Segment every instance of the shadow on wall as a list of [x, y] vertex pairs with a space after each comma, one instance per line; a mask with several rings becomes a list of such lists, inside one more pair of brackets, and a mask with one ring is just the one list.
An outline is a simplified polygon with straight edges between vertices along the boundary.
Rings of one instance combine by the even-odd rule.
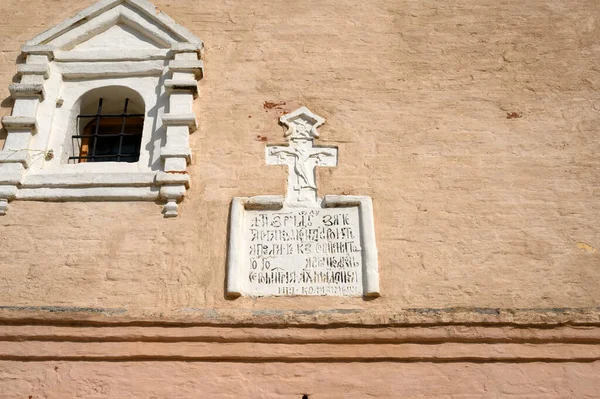
[[4, 148], [5, 140], [6, 142], [7, 133], [6, 129], [2, 128], [0, 131], [0, 151]]
[[[10, 95], [3, 99], [0, 103], [0, 108], [2, 108], [1, 115], [11, 115], [13, 106], [14, 105], [14, 101]], [[7, 132], [6, 129], [2, 128], [0, 130], [0, 152], [4, 147], [7, 136]], [[19, 55], [16, 59], [16, 64], [25, 63], [25, 58], [23, 54], [19, 54]], [[18, 74], [15, 74], [12, 79], [12, 83], [20, 83], [20, 78]]]

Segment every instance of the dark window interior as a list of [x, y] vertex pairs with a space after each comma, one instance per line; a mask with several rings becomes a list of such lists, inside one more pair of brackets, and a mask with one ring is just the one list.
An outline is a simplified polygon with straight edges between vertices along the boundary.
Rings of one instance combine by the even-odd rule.
[[144, 114], [128, 114], [129, 99], [125, 100], [123, 112], [118, 114], [102, 114], [103, 100], [101, 97], [96, 114], [83, 114], [78, 116], [80, 124], [85, 124], [82, 134], [72, 136], [74, 143], [73, 147], [75, 153], [68, 160], [76, 163], [91, 162], [135, 162], [139, 160], [144, 118]]

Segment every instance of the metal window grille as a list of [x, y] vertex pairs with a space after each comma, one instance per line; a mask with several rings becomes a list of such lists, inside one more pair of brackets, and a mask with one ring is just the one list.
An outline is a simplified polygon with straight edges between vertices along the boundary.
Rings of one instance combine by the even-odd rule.
[[86, 125], [85, 131], [81, 134], [72, 136], [74, 152], [73, 156], [69, 157], [69, 161], [80, 162], [135, 162], [139, 161], [144, 114], [128, 114], [129, 98], [125, 100], [123, 114], [102, 114], [103, 99], [99, 98], [97, 114], [83, 114], [78, 116], [79, 121], [91, 119]]

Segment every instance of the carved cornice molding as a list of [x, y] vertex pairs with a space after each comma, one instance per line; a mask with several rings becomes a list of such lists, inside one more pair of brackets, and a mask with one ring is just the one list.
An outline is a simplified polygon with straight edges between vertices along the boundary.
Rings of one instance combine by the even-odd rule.
[[176, 361], [209, 362], [221, 361], [242, 362], [466, 362], [486, 363], [491, 362], [592, 362], [600, 360], [600, 327], [559, 326], [554, 328], [453, 326], [414, 327], [380, 327], [374, 328], [356, 327], [308, 328], [298, 327], [282, 328], [234, 326], [168, 327], [126, 325], [109, 327], [105, 326], [2, 325], [0, 329], [0, 360], [17, 361]]
[[72, 323], [83, 325], [110, 326], [125, 325], [150, 326], [230, 326], [242, 328], [253, 327], [281, 327], [324, 328], [352, 327], [373, 328], [440, 326], [482, 326], [486, 327], [509, 326], [523, 328], [551, 328], [565, 325], [583, 327], [600, 327], [600, 307], [576, 308], [414, 308], [377, 310], [356, 308], [300, 309], [263, 309], [259, 310], [239, 309], [199, 309], [193, 308], [162, 310], [140, 308], [136, 309], [114, 308], [86, 308], [51, 306], [0, 306], [0, 325], [33, 324], [49, 324], [54, 325]]

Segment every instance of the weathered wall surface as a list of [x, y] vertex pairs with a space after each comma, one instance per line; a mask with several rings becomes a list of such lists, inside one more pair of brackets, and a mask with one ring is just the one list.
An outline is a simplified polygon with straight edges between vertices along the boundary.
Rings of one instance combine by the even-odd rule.
[[310, 399], [327, 398], [590, 398], [596, 397], [600, 379], [600, 329], [588, 326], [536, 327], [501, 326], [479, 327], [456, 326], [382, 327], [296, 327], [280, 328], [240, 326], [186, 326], [165, 324], [158, 326], [123, 324], [103, 325], [2, 325], [0, 329], [0, 391], [2, 398], [195, 398], [199, 397], [232, 398], [280, 398], [299, 399], [306, 394]]
[[[206, 77], [200, 82], [201, 94], [195, 105], [202, 125], [192, 138], [195, 160], [190, 169], [193, 186], [177, 219], [163, 220], [157, 205], [149, 203], [69, 203], [63, 204], [14, 202], [8, 215], [0, 219], [0, 304], [8, 306], [69, 306], [159, 310], [190, 308], [326, 309], [343, 307], [388, 310], [407, 308], [472, 307], [532, 308], [588, 308], [600, 305], [600, 159], [599, 120], [600, 96], [598, 2], [593, 0], [561, 1], [511, 1], [463, 0], [451, 4], [409, 1], [212, 1], [208, 2], [155, 0], [155, 4], [206, 42]], [[224, 299], [224, 286], [228, 207], [232, 197], [284, 193], [285, 169], [265, 166], [263, 145], [283, 141], [277, 117], [301, 104], [328, 118], [320, 142], [340, 145], [340, 166], [318, 172], [321, 194], [359, 194], [373, 196], [380, 257], [382, 297], [374, 301], [332, 298]], [[4, 1], [0, 5], [0, 93], [3, 115], [10, 112], [8, 93], [20, 47], [30, 38], [94, 2], [87, 0]], [[283, 103], [273, 108], [265, 102]]]
[[[48, 399], [121, 397], [136, 398], [197, 398], [200, 392], [205, 397], [232, 398], [256, 398], [301, 399], [303, 394], [309, 394], [310, 399], [384, 398], [597, 398], [600, 364], [547, 364], [539, 363], [517, 364], [473, 364], [469, 363], [441, 364], [424, 363], [410, 364], [387, 363], [357, 364], [338, 363], [319, 365], [305, 363], [291, 364], [272, 363], [258, 364], [209, 363], [195, 364], [176, 362], [163, 363], [145, 362], [120, 364], [117, 368], [112, 364], [87, 362], [74, 364], [60, 362], [30, 363], [0, 362], [0, 390], [11, 398], [43, 397]], [[18, 386], [10, 382], [17, 378], [23, 383]]]
[[[47, 203], [15, 201], [0, 222], [0, 398], [162, 398], [166, 397], [263, 398], [400, 398], [502, 397], [589, 398], [597, 396], [600, 372], [600, 70], [600, 4], [595, 0], [520, 1], [462, 0], [439, 2], [405, 0], [217, 1], [153, 0], [157, 6], [206, 42], [205, 73], [195, 111], [200, 117], [200, 129], [190, 137], [195, 159], [190, 168], [192, 185], [177, 219], [163, 219], [158, 205], [150, 203]], [[378, 240], [382, 297], [376, 299], [311, 297], [227, 300], [224, 294], [228, 215], [231, 197], [285, 193], [286, 170], [265, 165], [264, 144], [284, 141], [278, 117], [302, 105], [327, 118], [320, 143], [340, 146], [340, 165], [318, 171], [320, 194], [356, 194], [373, 196]], [[0, 115], [10, 114], [8, 91], [23, 43], [90, 4], [92, 0], [1, 0], [0, 9]]]

